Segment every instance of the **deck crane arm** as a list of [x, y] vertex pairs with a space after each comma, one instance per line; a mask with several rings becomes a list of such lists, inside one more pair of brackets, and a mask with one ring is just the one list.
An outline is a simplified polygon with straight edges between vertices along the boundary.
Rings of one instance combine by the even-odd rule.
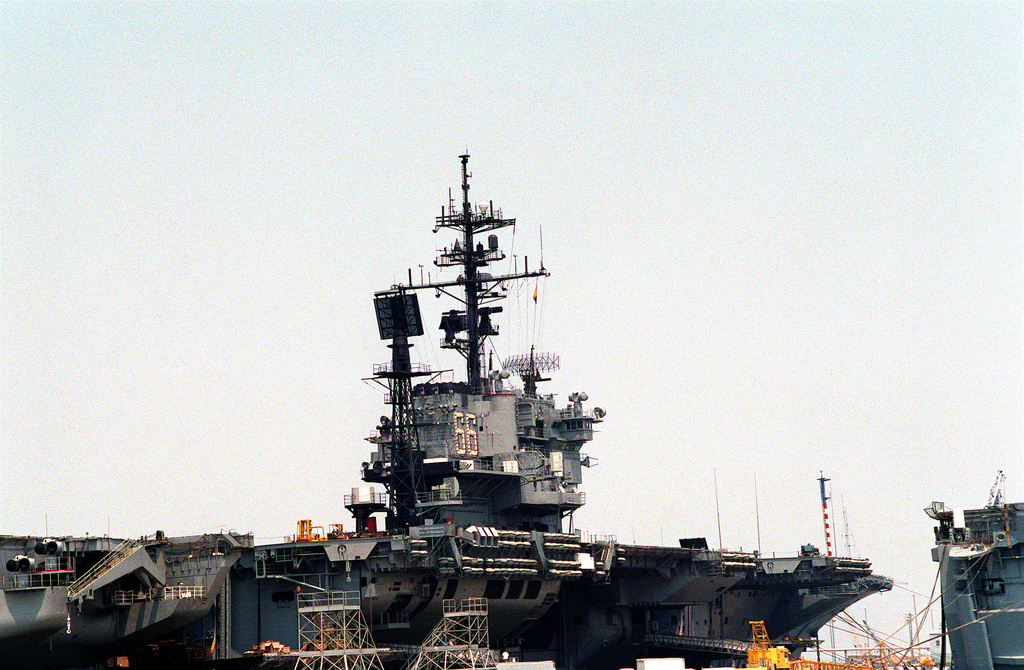
[[999, 507], [1003, 502], [1005, 495], [1004, 491], [1005, 479], [1005, 473], [1000, 469], [997, 473], [995, 480], [990, 490], [988, 501], [986, 506], [990, 508]]

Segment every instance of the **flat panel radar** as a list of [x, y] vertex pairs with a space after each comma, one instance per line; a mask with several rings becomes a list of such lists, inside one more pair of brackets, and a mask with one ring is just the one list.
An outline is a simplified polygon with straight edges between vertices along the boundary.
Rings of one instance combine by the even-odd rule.
[[379, 331], [381, 340], [391, 340], [401, 336], [409, 337], [423, 335], [424, 331], [419, 309], [417, 295], [413, 293], [392, 293], [378, 296], [374, 300]]

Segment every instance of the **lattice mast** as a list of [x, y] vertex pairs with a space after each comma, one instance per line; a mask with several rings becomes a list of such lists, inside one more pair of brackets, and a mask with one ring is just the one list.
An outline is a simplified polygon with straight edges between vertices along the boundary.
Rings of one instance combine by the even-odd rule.
[[297, 603], [299, 648], [286, 656], [298, 657], [292, 670], [384, 670], [379, 654], [361, 610], [358, 592], [298, 593]]
[[[492, 203], [479, 206], [475, 212], [469, 200], [469, 155], [462, 155], [462, 197], [461, 210], [456, 209], [454, 201], [437, 217], [434, 233], [443, 228], [453, 230], [461, 235], [461, 244], [457, 241], [452, 249], [444, 249], [434, 263], [440, 267], [461, 267], [462, 275], [454, 282], [432, 283], [414, 287], [442, 289], [456, 284], [463, 286], [465, 311], [452, 310], [444, 315], [441, 325], [447, 334], [443, 346], [457, 350], [466, 358], [467, 381], [473, 394], [481, 394], [484, 375], [483, 341], [487, 337], [498, 334], [497, 328], [491, 324], [490, 315], [501, 311], [501, 307], [488, 307], [483, 305], [503, 297], [492, 290], [503, 281], [548, 275], [542, 264], [539, 271], [529, 272], [527, 259], [523, 272], [499, 276], [481, 276], [479, 269], [495, 261], [503, 260], [506, 255], [497, 247], [497, 236], [489, 235], [486, 247], [475, 236], [515, 225], [515, 219], [504, 219], [500, 210], [495, 210]], [[459, 332], [466, 332], [464, 339], [457, 336]]]
[[996, 508], [1003, 504], [1005, 497], [1005, 476], [1003, 470], [998, 470], [996, 477], [990, 491], [986, 507], [991, 508]]
[[383, 482], [389, 494], [389, 528], [415, 526], [419, 520], [417, 504], [418, 496], [426, 491], [422, 468], [422, 452], [419, 446], [415, 410], [412, 399], [412, 378], [431, 374], [425, 368], [411, 364], [409, 337], [424, 334], [416, 295], [400, 290], [381, 293], [374, 298], [381, 339], [391, 340], [392, 360], [390, 365], [377, 366], [374, 377], [388, 389], [388, 401], [392, 406], [392, 416], [389, 425], [382, 421], [381, 444], [391, 468]]

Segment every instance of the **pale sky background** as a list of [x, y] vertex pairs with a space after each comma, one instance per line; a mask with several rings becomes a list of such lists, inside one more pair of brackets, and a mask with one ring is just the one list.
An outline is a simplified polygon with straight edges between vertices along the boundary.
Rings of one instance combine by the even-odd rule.
[[[373, 322], [372, 291], [427, 270], [449, 234], [432, 234], [433, 219], [459, 182], [458, 154], [471, 152], [473, 199], [492, 200], [520, 224], [502, 247], [537, 266], [542, 244], [551, 278], [540, 283], [540, 311], [531, 311], [532, 283], [507, 302], [496, 347], [502, 356], [538, 347], [563, 357], [549, 392], [585, 391], [609, 413], [589, 451], [601, 464], [586, 473], [587, 502], [576, 525], [629, 542], [658, 543], [704, 534], [717, 545], [714, 481], [717, 477], [725, 546], [757, 549], [754, 483], [756, 475], [763, 552], [794, 553], [802, 543], [824, 544], [817, 476], [830, 476], [842, 553], [844, 505], [852, 549], [901, 586], [854, 609], [879, 630], [894, 630], [934, 581], [931, 522], [921, 511], [931, 500], [982, 507], [998, 468], [1006, 471], [1008, 498], [1024, 501], [1024, 339], [1022, 335], [1022, 15], [1022, 3], [826, 4], [474, 4], [6, 3], [2, 3], [2, 437], [0, 534], [181, 534], [233, 528], [269, 542], [293, 532], [296, 519], [352, 524], [342, 504], [366, 456], [384, 395], [361, 380], [389, 356]], [[413, 352], [436, 368], [461, 367], [430, 331]], [[420, 297], [428, 326], [449, 306], [427, 294]]]

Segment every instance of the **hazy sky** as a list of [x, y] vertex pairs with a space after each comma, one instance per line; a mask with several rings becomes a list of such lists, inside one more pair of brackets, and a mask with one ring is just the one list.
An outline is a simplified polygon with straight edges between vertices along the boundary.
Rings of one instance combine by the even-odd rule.
[[[881, 630], [895, 629], [934, 580], [929, 501], [982, 507], [998, 468], [1006, 472], [1009, 498], [1024, 500], [1024, 337], [1022, 333], [1022, 68], [1024, 4], [1016, 3], [640, 4], [5, 3], [0, 4], [2, 64], [2, 440], [0, 534], [177, 534], [233, 528], [268, 542], [290, 533], [299, 518], [351, 524], [340, 500], [357, 481], [377, 418], [386, 411], [381, 390], [361, 381], [390, 353], [376, 335], [371, 292], [433, 268], [436, 250], [453, 240], [430, 229], [459, 179], [458, 154], [471, 152], [472, 198], [493, 201], [520, 224], [500, 241], [513, 260], [549, 268], [535, 309], [524, 285], [506, 305], [496, 349], [502, 357], [536, 346], [562, 355], [549, 392], [585, 391], [609, 414], [587, 451], [601, 462], [586, 474], [587, 503], [576, 525], [628, 541], [655, 543], [704, 534], [717, 545], [714, 482], [717, 477], [724, 545], [756, 549], [755, 476], [763, 552], [793, 553], [802, 543], [824, 544], [817, 479], [822, 470], [831, 482], [843, 553], [847, 518], [851, 548], [902, 587], [855, 608]], [[431, 331], [413, 352], [435, 368], [460, 368]], [[420, 297], [428, 326], [451, 304]]]

